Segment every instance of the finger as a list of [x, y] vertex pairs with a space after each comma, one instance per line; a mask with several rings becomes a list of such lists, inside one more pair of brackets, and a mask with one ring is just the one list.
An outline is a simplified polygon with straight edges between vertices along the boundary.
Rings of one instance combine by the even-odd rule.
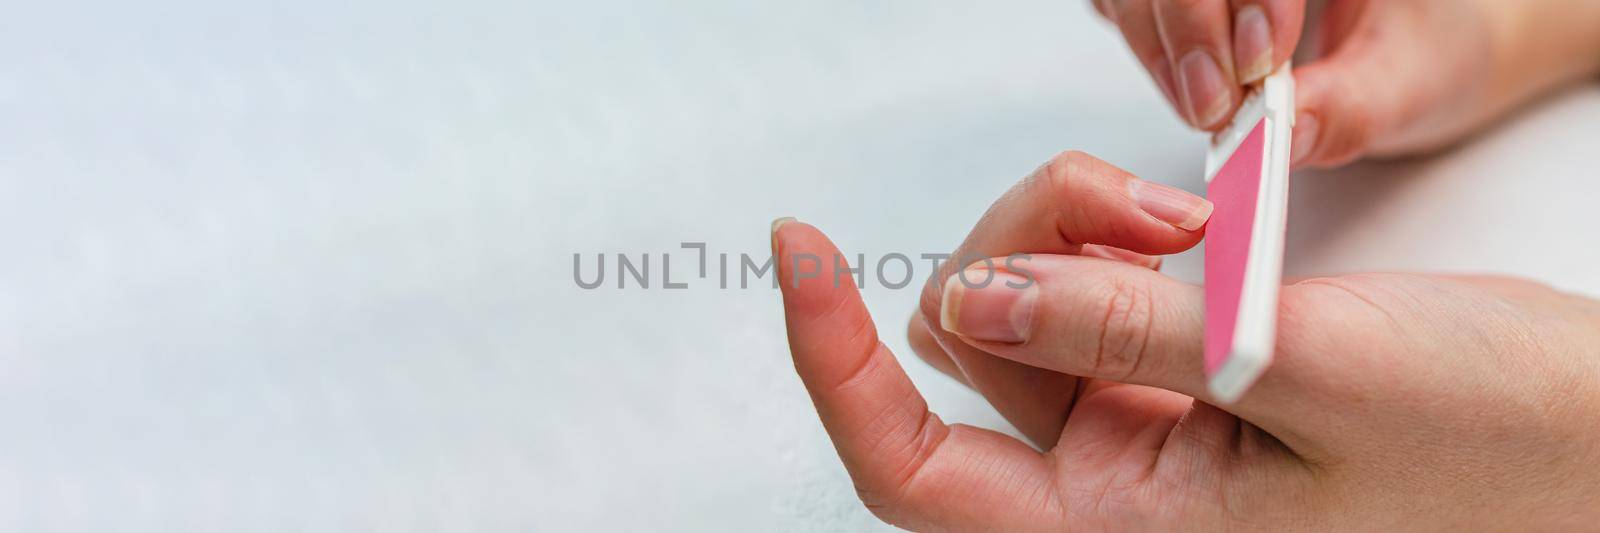
[[961, 383], [970, 387], [964, 375], [954, 361], [939, 344], [927, 323], [919, 313], [913, 313], [907, 327], [907, 334], [908, 342], [914, 353], [925, 362], [937, 370]]
[[966, 378], [966, 384], [985, 398], [994, 409], [1033, 444], [1042, 450], [1050, 450], [1055, 446], [1076, 400], [1081, 378], [1052, 370], [1032, 366], [987, 354], [941, 330], [934, 333], [936, 340]]
[[1347, 49], [1346, 53], [1296, 69], [1296, 113], [1291, 144], [1291, 156], [1294, 166], [1335, 166], [1350, 162], [1366, 153], [1377, 133], [1389, 127], [1392, 106], [1384, 102], [1385, 98], [1372, 88], [1395, 82], [1392, 76], [1382, 76], [1371, 64], [1364, 64], [1365, 54], [1355, 54]]
[[1374, 16], [1362, 1], [1334, 3], [1325, 12], [1320, 32], [1332, 36], [1329, 55], [1295, 70], [1297, 112], [1291, 144], [1291, 158], [1295, 166], [1337, 166], [1371, 153], [1425, 149], [1457, 136], [1471, 120], [1461, 120], [1464, 113], [1430, 113], [1438, 109], [1463, 109], [1475, 92], [1460, 89], [1460, 80], [1473, 78], [1469, 71], [1480, 63], [1470, 62], [1460, 65], [1439, 61], [1427, 46], [1417, 46], [1414, 35], [1397, 26], [1409, 28], [1412, 22]]
[[1080, 252], [1081, 256], [1097, 257], [1119, 261], [1155, 270], [1159, 270], [1162, 263], [1162, 257], [1142, 254], [1114, 247], [1091, 244], [1082, 245]]
[[[1074, 375], [1163, 388], [1214, 403], [1203, 369], [1204, 302], [1202, 290], [1141, 267], [1069, 256], [1040, 255], [1000, 270], [989, 270], [977, 264], [947, 280], [940, 316], [940, 326], [986, 352], [1027, 364]], [[1229, 407], [1242, 416], [1266, 416], [1267, 422], [1274, 419], [1283, 389], [1271, 385], [1254, 387], [1244, 398]], [[1294, 373], [1296, 364], [1292, 357], [1280, 357], [1271, 368], [1274, 373]]]
[[[1173, 188], [1145, 182], [1124, 171], [1080, 152], [1067, 152], [1057, 156], [1015, 186], [989, 209], [955, 253], [925, 285], [919, 309], [925, 321], [937, 324], [944, 280], [968, 262], [1016, 253], [1078, 254], [1085, 243], [1101, 244], [1147, 254], [1175, 253], [1194, 246], [1202, 235], [1200, 231], [1212, 207], [1202, 199]], [[1075, 377], [998, 358], [975, 349], [941, 329], [934, 335], [973, 387], [1024, 435], [1044, 449], [1054, 444], [1074, 400], [1078, 383]]]
[[1240, 100], [1242, 94], [1233, 65], [1231, 30], [1232, 23], [1227, 0], [1154, 0], [1154, 9], [1157, 26], [1166, 55], [1170, 59], [1175, 79], [1180, 107], [1190, 125], [1205, 130], [1213, 130], [1222, 127]]
[[1305, 7], [1304, 0], [1230, 0], [1233, 17], [1233, 32], [1232, 50], [1239, 84], [1248, 84], [1262, 79], [1291, 57], [1302, 32]]
[[1367, 15], [1372, 0], [1345, 0], [1330, 2], [1324, 0], [1305, 6], [1304, 30], [1309, 33], [1295, 56], [1307, 60], [1314, 60], [1325, 56], [1353, 33]]
[[1171, 61], [1162, 45], [1156, 22], [1151, 0], [1101, 0], [1102, 14], [1116, 24], [1137, 60], [1145, 68], [1173, 109], [1187, 121], [1187, 116], [1182, 109], [1175, 91], [1175, 84]]
[[1212, 204], [1201, 197], [1173, 187], [1139, 179], [1128, 172], [1082, 152], [1068, 151], [1057, 155], [1014, 186], [988, 209], [948, 261], [940, 265], [941, 278], [975, 261], [1017, 253], [1041, 253], [1078, 254], [1086, 243], [1151, 255], [1171, 254], [1192, 248], [1203, 236], [1202, 228], [1212, 212]]
[[1100, 15], [1109, 19], [1113, 18], [1113, 15], [1106, 5], [1108, 0], [1091, 0], [1090, 2], [1092, 6]]
[[866, 506], [886, 522], [913, 529], [1020, 529], [1031, 524], [1059, 523], [1062, 517], [1043, 456], [1014, 439], [992, 432], [959, 425], [947, 426], [932, 412], [893, 356], [878, 340], [875, 328], [837, 249], [822, 233], [807, 224], [780, 220], [773, 225], [773, 246], [783, 298], [789, 342], [796, 367], [841, 458]]
[[[1210, 213], [1210, 205], [1203, 200], [1172, 188], [1141, 181], [1120, 169], [1080, 152], [1068, 152], [1058, 155], [1016, 186], [989, 210], [960, 247], [924, 287], [921, 309], [924, 320], [937, 321], [943, 279], [970, 260], [1019, 253], [1078, 253], [1084, 243], [1104, 244], [1143, 253], [1172, 253], [1192, 247], [1202, 235], [1198, 230]], [[969, 384], [989, 400], [1018, 430], [1042, 447], [1050, 447], [1059, 434], [1076, 393], [1077, 378], [994, 357], [974, 349], [940, 330], [935, 336], [966, 377]]]
[[948, 261], [942, 263], [923, 289], [921, 307], [924, 317], [937, 317], [943, 281], [951, 274], [973, 262], [1022, 254], [1078, 254], [1089, 244], [1141, 254], [1170, 254], [1192, 248], [1203, 235], [1202, 229], [1213, 208], [1207, 200], [1175, 188], [1140, 180], [1127, 172], [1084, 153], [1068, 151], [1058, 155], [1016, 185], [987, 211]]

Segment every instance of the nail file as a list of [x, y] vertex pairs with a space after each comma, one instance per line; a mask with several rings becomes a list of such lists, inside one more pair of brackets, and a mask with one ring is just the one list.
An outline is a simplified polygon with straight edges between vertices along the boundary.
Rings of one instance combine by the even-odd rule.
[[1293, 79], [1287, 63], [1250, 90], [1230, 124], [1214, 137], [1206, 159], [1207, 197], [1215, 207], [1206, 227], [1204, 264], [1205, 308], [1204, 358], [1209, 390], [1216, 400], [1227, 405], [1241, 397], [1270, 364], [1273, 354], [1286, 225], [1290, 135], [1294, 113]]

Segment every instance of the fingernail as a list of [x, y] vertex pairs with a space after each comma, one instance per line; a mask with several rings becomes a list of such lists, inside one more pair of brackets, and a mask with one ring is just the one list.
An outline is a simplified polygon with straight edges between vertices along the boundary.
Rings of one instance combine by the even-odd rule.
[[771, 233], [775, 234], [779, 229], [782, 226], [787, 223], [798, 220], [793, 217], [779, 217], [781, 218], [774, 219], [771, 224]]
[[778, 254], [778, 247], [777, 232], [784, 224], [797, 220], [793, 217], [780, 217], [772, 221], [770, 228], [770, 245], [775, 261]]
[[1153, 269], [1157, 269], [1163, 261], [1161, 257], [1141, 254], [1123, 249], [1108, 246], [1096, 245], [1084, 245], [1080, 251], [1080, 255], [1104, 258]]
[[1270, 24], [1262, 8], [1257, 5], [1250, 5], [1240, 10], [1236, 16], [1234, 28], [1234, 44], [1235, 64], [1239, 67], [1237, 72], [1240, 83], [1250, 83], [1269, 75], [1272, 67], [1272, 41]]
[[1297, 166], [1308, 159], [1312, 155], [1320, 128], [1320, 122], [1315, 116], [1307, 113], [1297, 113], [1292, 133], [1291, 148], [1291, 166]]
[[950, 276], [945, 282], [941, 308], [941, 328], [963, 337], [981, 341], [1014, 343], [1026, 341], [1031, 328], [1033, 310], [1038, 291], [1036, 281], [1014, 273], [985, 269], [966, 269]]
[[1186, 191], [1157, 183], [1135, 179], [1130, 181], [1130, 190], [1132, 196], [1142, 210], [1154, 217], [1184, 230], [1193, 231], [1204, 225], [1213, 211], [1213, 203]]
[[1178, 66], [1178, 80], [1190, 120], [1194, 126], [1202, 128], [1212, 125], [1221, 120], [1231, 104], [1228, 84], [1232, 82], [1225, 79], [1215, 59], [1205, 50], [1196, 50], [1183, 57]]

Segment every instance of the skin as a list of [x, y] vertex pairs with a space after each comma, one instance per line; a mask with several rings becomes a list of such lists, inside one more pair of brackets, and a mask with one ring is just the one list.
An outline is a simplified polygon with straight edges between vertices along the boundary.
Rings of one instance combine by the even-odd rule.
[[[968, 298], [948, 298], [944, 280], [962, 264], [948, 264], [928, 281], [907, 333], [920, 358], [985, 396], [1034, 446], [981, 428], [941, 423], [883, 345], [847, 274], [838, 286], [829, 260], [816, 278], [794, 278], [794, 256], [838, 254], [831, 242], [814, 228], [796, 221], [774, 227], [786, 316], [794, 362], [867, 508], [889, 523], [916, 530], [1573, 530], [1600, 521], [1600, 427], [1600, 302], [1508, 278], [1374, 274], [1311, 279], [1282, 289], [1275, 363], [1240, 402], [1219, 409], [1203, 388], [1201, 290], [1155, 273], [1160, 255], [1191, 248], [1202, 236], [1142, 213], [1128, 193], [1133, 176], [1080, 153], [1060, 155], [999, 199], [953, 256], [1001, 258], [1027, 252], [1037, 298], [1022, 342], [991, 342], [949, 330], [939, 317]], [[1197, 129], [1216, 130], [1228, 121], [1249, 85], [1297, 53], [1294, 164], [1331, 167], [1368, 155], [1404, 155], [1447, 147], [1544, 93], [1600, 73], [1600, 3], [1562, 0], [1334, 0], [1307, 7], [1305, 0], [1097, 0], [1094, 6], [1117, 26], [1179, 116]], [[1210, 61], [1225, 81], [1220, 91], [1194, 91], [1196, 66]], [[1244, 29], [1269, 24], [1268, 37], [1252, 39]], [[1005, 311], [978, 307], [959, 316]]]
[[[795, 366], [866, 507], [886, 522], [912, 530], [1153, 530], [1516, 530], [1576, 530], [1600, 521], [1600, 302], [1512, 278], [1371, 274], [1310, 279], [1283, 287], [1275, 362], [1240, 402], [1217, 408], [1206, 392], [1202, 367], [1202, 290], [1159, 274], [1147, 257], [1190, 248], [1202, 237], [1145, 214], [1128, 193], [1133, 176], [1086, 155], [1071, 152], [1057, 156], [996, 201], [953, 256], [996, 257], [1028, 252], [1025, 268], [1035, 280], [1038, 292], [1025, 341], [1001, 344], [945, 331], [939, 318], [946, 296], [942, 280], [963, 266], [950, 262], [930, 280], [910, 327], [913, 347], [923, 359], [986, 396], [1034, 445], [988, 430], [943, 422], [933, 414], [879, 336], [848, 272], [835, 277], [836, 247], [816, 228], [795, 220], [775, 226], [772, 237], [782, 288], [787, 330]], [[805, 254], [823, 258], [817, 277], [796, 276], [795, 257]], [[958, 305], [962, 318], [985, 311]]]
[[[1396, 156], [1436, 150], [1461, 140], [1515, 108], [1553, 90], [1600, 74], [1600, 2], [1589, 0], [1330, 0], [1308, 4], [1307, 0], [1097, 0], [1092, 3], [1118, 30], [1181, 118], [1197, 129], [1214, 131], [1226, 125], [1250, 84], [1295, 55], [1297, 113], [1292, 152], [1296, 166], [1334, 166], [1368, 155]], [[1215, 61], [1225, 83], [1220, 113], [1205, 114], [1208, 105], [1190, 97], [1192, 83], [1184, 83], [1183, 60], [1195, 55]], [[1270, 28], [1265, 39], [1247, 39], [1243, 13], [1260, 12]]]

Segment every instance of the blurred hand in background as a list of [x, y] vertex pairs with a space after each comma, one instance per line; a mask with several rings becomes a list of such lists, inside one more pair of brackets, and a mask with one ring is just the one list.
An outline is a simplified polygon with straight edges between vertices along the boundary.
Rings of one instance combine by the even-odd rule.
[[1585, 0], [1331, 0], [1323, 2], [1300, 0], [1094, 0], [1094, 7], [1119, 28], [1135, 55], [1182, 118], [1195, 129], [1214, 130], [1224, 127], [1241, 101], [1245, 87], [1296, 56], [1297, 113], [1292, 150], [1295, 165], [1335, 166], [1365, 155], [1402, 155], [1440, 148], [1458, 140], [1543, 92], [1600, 73], [1600, 2]]

